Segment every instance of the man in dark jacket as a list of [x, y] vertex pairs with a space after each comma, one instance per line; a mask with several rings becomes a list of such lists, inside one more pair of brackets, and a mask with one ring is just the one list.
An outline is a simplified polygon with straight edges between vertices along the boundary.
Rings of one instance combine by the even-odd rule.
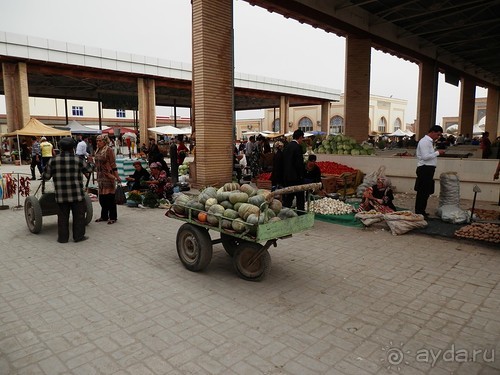
[[85, 231], [85, 225], [86, 205], [83, 181], [83, 174], [92, 172], [91, 168], [85, 161], [74, 154], [74, 143], [73, 139], [69, 137], [64, 137], [59, 143], [60, 154], [50, 159], [43, 174], [45, 180], [52, 178], [55, 189], [55, 199], [58, 206], [58, 237], [57, 241], [61, 243], [67, 243], [69, 238], [69, 216], [71, 211], [73, 218], [72, 226], [74, 242], [80, 242], [86, 240]]
[[[286, 145], [283, 151], [283, 182], [285, 187], [299, 185], [303, 184], [305, 171], [303, 156], [303, 150], [301, 144], [304, 138], [304, 132], [299, 129], [294, 131], [291, 142]], [[298, 192], [284, 195], [283, 200], [283, 206], [291, 208], [294, 196], [296, 199], [296, 209], [300, 211], [305, 211], [305, 198], [303, 190], [302, 192]]]

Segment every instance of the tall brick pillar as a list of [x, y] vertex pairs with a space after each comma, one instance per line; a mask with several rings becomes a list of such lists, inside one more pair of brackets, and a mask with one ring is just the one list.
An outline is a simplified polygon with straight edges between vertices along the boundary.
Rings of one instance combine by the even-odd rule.
[[287, 96], [281, 96], [280, 99], [280, 111], [279, 109], [281, 127], [285, 133], [289, 131], [293, 130], [293, 128], [289, 127], [289, 97]]
[[433, 61], [420, 62], [419, 69], [419, 81], [417, 107], [417, 115], [415, 132], [416, 134], [416, 139], [418, 140], [428, 133], [429, 128], [436, 124], [436, 110], [437, 98], [438, 76], [438, 72]]
[[461, 80], [460, 107], [459, 112], [459, 133], [468, 134], [472, 137], [473, 132], [474, 118], [475, 96], [475, 91], [476, 87], [474, 82], [469, 78], [464, 78], [464, 76]]
[[29, 96], [28, 84], [27, 67], [26, 63], [2, 63], [3, 80], [6, 106], [7, 132], [11, 132], [20, 129], [25, 126], [30, 119]]
[[232, 154], [233, 148], [234, 107], [233, 50], [233, 0], [192, 0], [193, 56], [193, 83], [194, 123], [196, 134], [196, 152], [195, 161], [196, 177], [195, 186], [218, 185], [231, 181], [233, 164]]
[[[138, 83], [138, 103], [139, 121], [140, 141], [139, 145], [143, 143], [148, 144], [149, 135], [148, 128], [152, 127], [156, 127], [156, 105], [155, 84], [155, 80], [153, 79], [138, 78], [137, 85]], [[156, 140], [156, 133], [154, 137]]]
[[346, 38], [345, 87], [345, 129], [346, 134], [354, 138], [359, 142], [365, 140], [369, 132], [369, 111], [370, 89], [371, 42], [372, 40], [351, 35]]
[[499, 116], [500, 106], [500, 90], [497, 88], [489, 87], [488, 89], [487, 102], [486, 115], [485, 130], [490, 133], [490, 140], [494, 140], [498, 136], [500, 135], [500, 120]]
[[323, 132], [328, 133], [329, 127], [330, 112], [329, 114], [330, 107], [330, 102], [328, 101], [324, 101], [321, 106], [321, 129], [319, 129]]

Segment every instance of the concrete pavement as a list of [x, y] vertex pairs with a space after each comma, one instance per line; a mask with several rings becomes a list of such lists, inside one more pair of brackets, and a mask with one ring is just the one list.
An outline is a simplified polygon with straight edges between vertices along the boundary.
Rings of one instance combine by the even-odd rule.
[[[238, 278], [227, 255], [220, 244], [214, 245], [214, 255], [208, 268], [200, 273], [189, 272], [181, 264], [176, 254], [175, 237], [181, 222], [165, 217], [163, 209], [142, 209], [119, 206], [118, 222], [113, 225], [92, 222], [87, 228], [88, 241], [80, 243], [57, 244], [56, 216], [44, 216], [42, 231], [36, 235], [28, 232], [23, 210], [0, 210], [0, 374], [301, 374], [339, 374], [354, 375], [377, 374], [500, 374], [500, 251], [477, 243], [437, 238], [410, 233], [393, 237], [388, 231], [352, 228], [319, 222], [310, 230], [278, 242], [278, 247], [270, 249], [272, 268], [268, 278], [258, 284]], [[94, 202], [94, 218], [98, 218], [99, 204]], [[3, 165], [2, 174], [14, 167]]]

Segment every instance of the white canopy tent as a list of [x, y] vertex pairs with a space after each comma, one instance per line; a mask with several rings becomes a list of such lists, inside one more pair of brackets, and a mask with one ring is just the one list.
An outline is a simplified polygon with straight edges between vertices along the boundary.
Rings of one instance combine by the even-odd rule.
[[166, 125], [164, 126], [148, 128], [148, 130], [159, 134], [168, 135], [176, 135], [183, 134], [185, 135], [192, 134], [192, 128], [190, 127], [178, 128], [170, 125]]
[[387, 136], [403, 137], [408, 136], [408, 134], [400, 129], [398, 129], [392, 133], [388, 134]]

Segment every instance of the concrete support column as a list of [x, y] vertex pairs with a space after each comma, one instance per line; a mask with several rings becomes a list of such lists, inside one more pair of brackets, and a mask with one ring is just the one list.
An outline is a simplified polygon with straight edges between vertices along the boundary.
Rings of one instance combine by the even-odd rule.
[[500, 135], [500, 89], [491, 87], [488, 89], [486, 114], [485, 131], [488, 131], [490, 134], [490, 140], [494, 140], [496, 137]]
[[[155, 79], [138, 78], [137, 84], [138, 86], [138, 103], [139, 121], [140, 141], [138, 145], [143, 143], [148, 144], [149, 135], [148, 128], [151, 127], [156, 127], [156, 106], [155, 83]], [[156, 133], [154, 137], [156, 140]]]
[[285, 133], [295, 128], [289, 127], [290, 118], [289, 115], [289, 97], [287, 96], [281, 96], [280, 99], [280, 111], [279, 109], [280, 117], [280, 123], [282, 124], [282, 128]]
[[474, 82], [469, 78], [462, 78], [461, 81], [460, 107], [459, 112], [459, 133], [468, 134], [472, 137], [473, 131], [474, 119], [475, 97], [475, 91], [476, 87]]
[[25, 126], [30, 119], [29, 96], [28, 84], [27, 67], [26, 63], [2, 63], [3, 81], [5, 95], [6, 109], [7, 131], [10, 132], [20, 129]]
[[366, 38], [350, 35], [346, 39], [345, 83], [345, 133], [360, 142], [366, 139], [369, 132], [369, 111], [370, 89], [371, 42], [371, 40]]
[[192, 0], [193, 56], [193, 92], [194, 114], [196, 134], [196, 151], [195, 164], [196, 176], [195, 186], [218, 185], [232, 181], [233, 158], [232, 160], [233, 142], [234, 108], [233, 19], [233, 0]]
[[329, 127], [330, 112], [329, 114], [330, 107], [330, 101], [326, 101], [322, 103], [321, 108], [321, 131], [327, 133], [328, 133]]
[[437, 99], [438, 77], [438, 72], [433, 61], [420, 62], [419, 69], [419, 81], [417, 107], [417, 115], [415, 131], [417, 141], [429, 132], [430, 127], [436, 125], [436, 111]]

